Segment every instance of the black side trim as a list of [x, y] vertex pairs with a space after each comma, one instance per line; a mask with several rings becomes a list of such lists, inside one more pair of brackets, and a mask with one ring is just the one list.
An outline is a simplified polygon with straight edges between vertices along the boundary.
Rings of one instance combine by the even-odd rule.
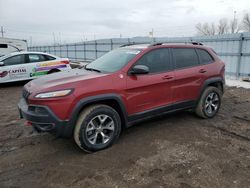
[[158, 108], [152, 109], [154, 110], [149, 110], [139, 113], [134, 114], [128, 117], [129, 125], [129, 126], [139, 121], [141, 121], [152, 118], [153, 117], [157, 116], [174, 112], [182, 110], [187, 109], [193, 108], [196, 104], [196, 101], [192, 100], [188, 100], [190, 101], [186, 101], [175, 103], [170, 105], [164, 106]]

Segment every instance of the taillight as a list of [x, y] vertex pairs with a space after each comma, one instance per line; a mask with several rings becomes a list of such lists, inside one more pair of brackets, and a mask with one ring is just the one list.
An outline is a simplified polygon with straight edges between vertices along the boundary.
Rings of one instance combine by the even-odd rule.
[[69, 64], [69, 61], [67, 60], [65, 60], [60, 62], [63, 64]]

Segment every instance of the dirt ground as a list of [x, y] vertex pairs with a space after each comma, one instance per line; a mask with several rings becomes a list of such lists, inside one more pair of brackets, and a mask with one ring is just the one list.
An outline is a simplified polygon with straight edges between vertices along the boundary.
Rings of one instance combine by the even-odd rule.
[[250, 187], [250, 90], [233, 88], [227, 88], [219, 114], [213, 119], [205, 120], [198, 118], [190, 112], [183, 112], [165, 116], [141, 123], [124, 131], [119, 140], [114, 146], [106, 150], [92, 154], [87, 154], [79, 150], [71, 139], [61, 139], [48, 134], [39, 134], [33, 131], [31, 127], [26, 127], [23, 121], [18, 119], [17, 105], [21, 92], [22, 84], [6, 86], [0, 88], [0, 187], [85, 187], [180, 187], [184, 188], [199, 187], [232, 187], [239, 188]]

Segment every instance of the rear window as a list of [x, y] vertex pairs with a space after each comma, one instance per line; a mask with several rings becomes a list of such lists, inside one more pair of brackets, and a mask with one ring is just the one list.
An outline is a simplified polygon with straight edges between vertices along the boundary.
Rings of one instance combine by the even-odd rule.
[[193, 48], [174, 48], [173, 51], [173, 56], [175, 60], [175, 65], [177, 70], [178, 69], [182, 68], [195, 66], [199, 65], [199, 62], [197, 54]]
[[196, 49], [197, 52], [200, 60], [201, 65], [202, 64], [208, 64], [213, 62], [214, 61], [210, 54], [206, 51], [201, 49]]

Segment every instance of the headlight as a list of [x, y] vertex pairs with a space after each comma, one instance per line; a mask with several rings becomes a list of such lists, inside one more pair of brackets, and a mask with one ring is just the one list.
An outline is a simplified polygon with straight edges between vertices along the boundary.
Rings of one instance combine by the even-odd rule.
[[66, 96], [72, 92], [72, 89], [68, 89], [66, 90], [62, 90], [58, 91], [50, 92], [41, 93], [36, 95], [35, 98], [41, 98], [39, 99], [48, 98], [59, 97]]

